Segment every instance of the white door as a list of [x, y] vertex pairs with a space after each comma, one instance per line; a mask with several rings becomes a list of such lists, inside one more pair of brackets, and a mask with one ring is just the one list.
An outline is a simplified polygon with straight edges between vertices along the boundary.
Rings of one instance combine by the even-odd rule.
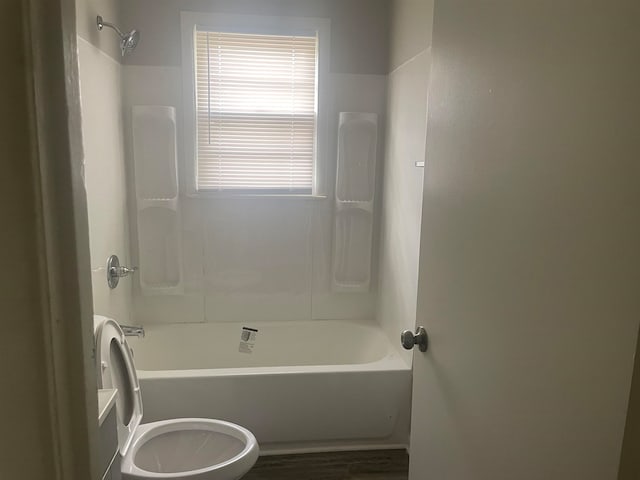
[[426, 354], [414, 349], [414, 385], [410, 480], [614, 480], [617, 474], [640, 310], [640, 56], [640, 6], [632, 1], [601, 2], [436, 0], [425, 173], [417, 324], [426, 326], [431, 344]]

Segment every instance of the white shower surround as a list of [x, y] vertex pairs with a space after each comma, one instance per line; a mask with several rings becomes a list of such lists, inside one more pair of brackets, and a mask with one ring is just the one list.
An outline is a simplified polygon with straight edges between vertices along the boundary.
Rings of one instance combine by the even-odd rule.
[[[183, 417], [198, 417], [222, 419], [242, 425], [252, 431], [259, 441], [262, 453], [304, 452], [349, 449], [405, 447], [407, 440], [411, 382], [410, 368], [380, 328], [370, 322], [330, 320], [326, 321], [180, 324], [147, 326], [145, 339], [130, 338], [139, 375], [145, 407], [144, 422]], [[242, 326], [258, 329], [253, 354], [240, 353], [238, 349]]]

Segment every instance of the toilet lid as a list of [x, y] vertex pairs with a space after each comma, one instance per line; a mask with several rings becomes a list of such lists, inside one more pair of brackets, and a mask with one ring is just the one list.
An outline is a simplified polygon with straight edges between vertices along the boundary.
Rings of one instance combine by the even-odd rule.
[[[102, 316], [102, 321], [96, 325], [96, 352], [100, 371], [98, 375], [102, 388], [110, 388], [117, 389], [116, 407], [118, 430], [118, 441], [120, 453], [125, 455], [131, 443], [136, 429], [141, 422], [143, 410], [140, 388], [131, 351], [127, 343], [126, 338], [117, 322], [111, 319]], [[97, 323], [101, 319], [96, 316]]]

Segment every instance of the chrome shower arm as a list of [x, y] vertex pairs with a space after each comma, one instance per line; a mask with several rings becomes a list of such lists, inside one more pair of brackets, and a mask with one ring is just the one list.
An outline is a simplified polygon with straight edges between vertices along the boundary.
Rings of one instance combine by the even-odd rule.
[[104, 26], [114, 29], [122, 39], [126, 35], [115, 25], [109, 22], [104, 21], [102, 17], [101, 16], [97, 16], [96, 22], [97, 24], [98, 30], [102, 30]]

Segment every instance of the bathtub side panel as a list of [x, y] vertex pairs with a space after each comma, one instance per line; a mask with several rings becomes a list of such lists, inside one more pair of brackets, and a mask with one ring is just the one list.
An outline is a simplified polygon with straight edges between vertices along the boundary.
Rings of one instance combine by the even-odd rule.
[[145, 412], [144, 422], [184, 417], [214, 418], [234, 422], [251, 430], [262, 445], [272, 445], [311, 442], [319, 443], [379, 440], [382, 445], [389, 442], [405, 444], [408, 432], [407, 422], [410, 397], [411, 370], [391, 371], [266, 374], [226, 376], [156, 378], [142, 378], [141, 383]]

